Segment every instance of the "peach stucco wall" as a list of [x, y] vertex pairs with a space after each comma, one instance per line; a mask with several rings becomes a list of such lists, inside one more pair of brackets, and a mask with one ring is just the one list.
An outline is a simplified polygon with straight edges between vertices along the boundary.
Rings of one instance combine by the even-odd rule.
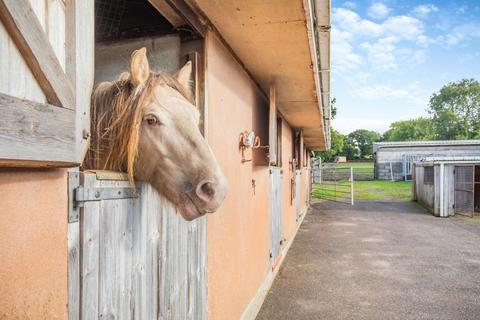
[[[208, 275], [209, 319], [238, 319], [255, 294], [269, 270], [269, 231], [268, 188], [269, 166], [260, 166], [249, 162], [241, 164], [241, 154], [238, 147], [240, 133], [245, 130], [260, 130], [258, 118], [268, 113], [268, 103], [240, 65], [235, 60], [230, 53], [213, 34], [208, 34], [206, 46], [207, 53], [208, 105], [208, 141], [229, 182], [230, 191], [220, 210], [208, 218]], [[248, 150], [245, 158], [250, 158], [252, 154]], [[252, 180], [255, 180], [255, 188], [252, 187]], [[268, 118], [262, 126], [268, 125]]]
[[[242, 67], [214, 34], [210, 32], [206, 41], [208, 113], [208, 141], [229, 182], [230, 192], [220, 210], [208, 218], [208, 279], [209, 319], [239, 319], [242, 314], [271, 270], [269, 255], [269, 170], [263, 151], [256, 151], [253, 162], [241, 163], [241, 154], [238, 147], [240, 133], [246, 130], [254, 130], [256, 134], [261, 136], [262, 144], [268, 144], [268, 102], [264, 96]], [[295, 207], [295, 198], [290, 204], [290, 178], [295, 175], [291, 171], [289, 162], [293, 156], [293, 148], [294, 132], [286, 121], [282, 121], [283, 214], [283, 231], [285, 239], [291, 240], [297, 227]], [[302, 192], [302, 208], [306, 207], [305, 177], [303, 177]], [[251, 151], [247, 151], [246, 159], [252, 158]], [[304, 169], [301, 176], [306, 176]], [[252, 180], [256, 185], [252, 188]]]
[[67, 319], [67, 178], [65, 169], [36, 170], [10, 169], [0, 169], [0, 319]]

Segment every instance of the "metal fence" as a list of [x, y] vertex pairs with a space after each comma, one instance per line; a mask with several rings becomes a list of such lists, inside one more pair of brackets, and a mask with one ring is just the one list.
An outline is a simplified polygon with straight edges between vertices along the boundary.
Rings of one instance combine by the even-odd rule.
[[353, 183], [355, 179], [354, 168], [350, 167], [322, 166], [314, 168], [313, 182], [316, 184], [315, 192], [315, 196], [321, 199], [345, 203], [353, 205], [354, 203], [354, 188]]
[[313, 183], [321, 183], [324, 181], [329, 181], [328, 179], [332, 178], [333, 176], [338, 179], [343, 180], [350, 178], [350, 170], [352, 170], [353, 176], [354, 181], [370, 181], [375, 179], [374, 170], [373, 164], [367, 167], [359, 166], [351, 166], [341, 165], [329, 163], [322, 164], [318, 161], [313, 163], [312, 167], [313, 173]]

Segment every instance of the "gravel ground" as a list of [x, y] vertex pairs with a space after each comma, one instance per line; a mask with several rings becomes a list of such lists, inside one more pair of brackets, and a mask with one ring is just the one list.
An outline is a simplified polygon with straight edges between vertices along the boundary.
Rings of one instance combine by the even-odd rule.
[[256, 319], [463, 319], [480, 319], [480, 224], [478, 220], [455, 217], [446, 219], [431, 216], [414, 202], [363, 202], [352, 206], [331, 202], [320, 202], [313, 204], [302, 225], [282, 267]]

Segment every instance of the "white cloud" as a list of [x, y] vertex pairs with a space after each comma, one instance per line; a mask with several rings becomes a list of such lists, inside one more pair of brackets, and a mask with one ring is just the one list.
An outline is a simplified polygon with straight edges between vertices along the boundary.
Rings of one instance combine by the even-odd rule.
[[397, 65], [395, 56], [396, 50], [395, 43], [399, 40], [395, 37], [386, 37], [388, 38], [383, 38], [372, 44], [365, 42], [360, 45], [367, 51], [368, 58], [372, 66], [377, 69], [384, 70], [390, 70], [395, 69]]
[[419, 20], [415, 18], [407, 16], [394, 16], [396, 17], [391, 17], [386, 20], [383, 25], [385, 29], [385, 33], [389, 33], [397, 36], [404, 39], [413, 40], [424, 33], [423, 23]]
[[426, 54], [424, 50], [417, 50], [412, 54], [411, 58], [411, 62], [414, 64], [419, 64], [425, 62], [426, 58]]
[[[375, 69], [386, 70], [392, 70], [397, 69], [398, 63], [397, 54], [398, 48], [401, 49], [405, 41], [413, 42], [417, 46], [425, 47], [436, 41], [426, 35], [423, 22], [415, 17], [402, 15], [389, 17], [381, 23], [362, 18], [354, 11], [344, 8], [335, 8], [332, 15], [333, 20], [332, 43], [333, 61], [333, 67], [339, 70], [347, 70], [355, 68], [362, 64], [363, 60], [362, 54], [354, 49], [358, 46], [358, 40], [362, 41], [359, 47], [365, 50], [366, 56]], [[417, 64], [425, 60], [424, 53], [416, 52], [411, 58]], [[381, 3], [377, 1], [371, 8], [380, 7]], [[388, 7], [383, 11], [388, 13]], [[430, 10], [434, 9], [425, 4]]]
[[355, 90], [354, 94], [360, 98], [370, 101], [389, 101], [400, 100], [406, 107], [408, 103], [408, 105], [413, 106], [424, 107], [427, 105], [428, 97], [423, 92], [419, 90], [415, 84], [406, 88], [399, 89], [395, 89], [390, 86], [382, 84], [376, 84], [378, 85], [364, 86], [360, 87]]
[[336, 29], [332, 29], [332, 62], [333, 68], [340, 70], [346, 70], [353, 69], [359, 66], [362, 62], [362, 57], [354, 52], [352, 47], [349, 42], [353, 35], [351, 33], [344, 31], [340, 31]]
[[428, 46], [430, 44], [435, 43], [438, 41], [435, 39], [433, 39], [423, 34], [422, 34], [418, 36], [416, 40], [416, 43], [424, 47]]
[[421, 35], [424, 35], [424, 27], [422, 22], [414, 17], [406, 16], [396, 16], [390, 17], [382, 23], [377, 23], [367, 19], [363, 19], [354, 11], [342, 8], [333, 9], [333, 13], [332, 15], [335, 28], [349, 32], [356, 36], [362, 36], [374, 38], [382, 36], [389, 36], [394, 35], [400, 38], [412, 40]]
[[334, 24], [338, 29], [347, 31], [352, 33], [355, 35], [360, 35], [364, 36], [373, 37], [379, 36], [383, 33], [383, 29], [381, 25], [366, 19], [361, 19], [358, 14], [350, 10], [342, 8], [338, 8], [333, 10], [332, 19], [333, 17]]
[[368, 15], [374, 19], [383, 19], [388, 16], [390, 9], [384, 4], [379, 2], [375, 2], [377, 3], [374, 3], [369, 7], [367, 11]]
[[433, 12], [437, 12], [439, 8], [432, 4], [423, 4], [425, 5], [420, 5], [415, 7], [413, 10], [413, 14], [422, 18], [427, 16], [428, 15]]
[[357, 6], [358, 5], [354, 2], [348, 1], [344, 3], [343, 6], [344, 7], [352, 9], [355, 9]]
[[464, 14], [466, 12], [467, 8], [467, 6], [466, 5], [462, 5], [458, 7], [457, 8], [456, 12], [459, 14]]
[[465, 24], [455, 27], [452, 32], [446, 35], [444, 42], [447, 47], [459, 44], [462, 40], [472, 38], [476, 38], [480, 37], [480, 24], [469, 23], [471, 24]]

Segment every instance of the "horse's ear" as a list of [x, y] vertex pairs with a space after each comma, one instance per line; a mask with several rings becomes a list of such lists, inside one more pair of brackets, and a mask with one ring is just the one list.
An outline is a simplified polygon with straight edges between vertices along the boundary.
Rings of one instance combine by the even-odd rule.
[[184, 87], [189, 92], [193, 91], [192, 90], [191, 85], [192, 84], [191, 80], [192, 70], [192, 62], [188, 61], [174, 76], [178, 83]]
[[131, 56], [131, 62], [130, 66], [131, 80], [134, 86], [138, 86], [144, 83], [149, 78], [150, 70], [148, 60], [146, 54], [146, 48], [144, 47], [134, 51]]

